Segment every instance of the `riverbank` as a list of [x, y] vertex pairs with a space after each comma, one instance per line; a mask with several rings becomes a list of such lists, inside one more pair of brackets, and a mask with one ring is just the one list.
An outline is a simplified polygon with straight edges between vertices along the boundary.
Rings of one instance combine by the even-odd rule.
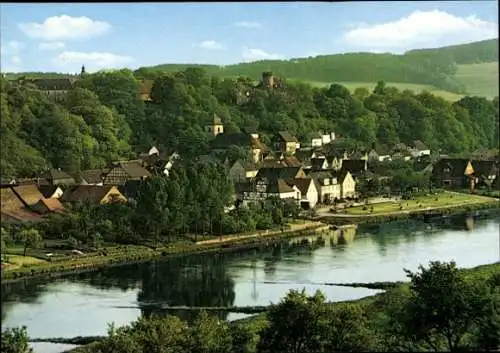
[[490, 209], [500, 209], [500, 200], [495, 198], [452, 192], [446, 192], [436, 196], [429, 196], [421, 197], [411, 200], [389, 203], [380, 204], [373, 207], [367, 206], [359, 206], [347, 209], [345, 213], [337, 213], [323, 212], [313, 219], [327, 223], [337, 225], [354, 224], [380, 223], [411, 218], [427, 218], [444, 216], [454, 214], [458, 214]]
[[[345, 286], [384, 289], [384, 292], [369, 296], [360, 299], [330, 303], [333, 308], [348, 304], [357, 304], [364, 310], [371, 319], [378, 319], [384, 312], [390, 304], [396, 302], [401, 293], [408, 291], [410, 282], [370, 282], [368, 283], [352, 283], [336, 284], [332, 283], [332, 285], [341, 285]], [[31, 342], [41, 342], [64, 343], [78, 344], [83, 346], [71, 350], [72, 353], [87, 353], [94, 344], [92, 343], [105, 337], [75, 337], [73, 338], [56, 338], [32, 339]], [[463, 268], [460, 270], [464, 275], [468, 279], [479, 282], [484, 281], [492, 275], [500, 272], [500, 262], [491, 264], [478, 266], [471, 268]], [[256, 307], [257, 311], [263, 310], [264, 312], [247, 318], [233, 321], [232, 324], [237, 325], [241, 325], [253, 334], [257, 334], [267, 323], [265, 310], [269, 307]], [[192, 308], [192, 310], [197, 310], [200, 308]]]
[[329, 226], [317, 221], [302, 221], [298, 223], [291, 223], [285, 230], [271, 230], [248, 234], [226, 236], [216, 239], [188, 243], [176, 244], [170, 246], [153, 248], [145, 246], [133, 245], [106, 247], [98, 252], [79, 256], [74, 256], [53, 261], [29, 261], [19, 266], [6, 267], [2, 268], [2, 283], [10, 283], [34, 277], [56, 277], [68, 274], [95, 270], [107, 266], [117, 266], [129, 263], [137, 263], [150, 261], [159, 258], [165, 258], [195, 254], [200, 254], [231, 251], [238, 249], [252, 248], [281, 241], [283, 239], [311, 234], [328, 230]]

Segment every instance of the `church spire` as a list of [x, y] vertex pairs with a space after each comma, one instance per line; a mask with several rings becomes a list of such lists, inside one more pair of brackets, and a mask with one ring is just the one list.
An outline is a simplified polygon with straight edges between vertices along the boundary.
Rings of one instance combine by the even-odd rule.
[[80, 77], [82, 78], [84, 77], [86, 73], [85, 71], [85, 67], [86, 66], [82, 65]]

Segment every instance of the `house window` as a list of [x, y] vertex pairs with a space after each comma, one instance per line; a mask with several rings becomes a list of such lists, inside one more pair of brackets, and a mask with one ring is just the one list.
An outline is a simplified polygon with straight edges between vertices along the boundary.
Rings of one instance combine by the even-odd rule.
[[217, 132], [220, 133], [221, 132], [221, 128], [219, 127], [218, 126]]
[[444, 172], [450, 172], [450, 168], [444, 168]]
[[208, 132], [211, 132], [211, 127], [208, 127]]

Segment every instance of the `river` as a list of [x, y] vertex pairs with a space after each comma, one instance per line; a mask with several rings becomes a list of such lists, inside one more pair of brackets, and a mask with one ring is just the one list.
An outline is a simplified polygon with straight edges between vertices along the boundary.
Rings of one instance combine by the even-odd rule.
[[[254, 306], [275, 303], [291, 288], [306, 289], [310, 294], [319, 289], [332, 301], [355, 299], [379, 292], [374, 290], [326, 285], [323, 283], [389, 281], [405, 280], [404, 268], [416, 270], [419, 264], [426, 264], [432, 260], [449, 261], [454, 259], [460, 267], [469, 267], [496, 262], [500, 260], [500, 217], [496, 211], [486, 216], [455, 216], [427, 221], [408, 220], [358, 227], [353, 241], [343, 245], [331, 245], [328, 233], [323, 236], [324, 241], [317, 241], [307, 245], [290, 245], [288, 241], [279, 246], [231, 253], [192, 256], [148, 263], [106, 268], [99, 271], [47, 280], [37, 279], [2, 285], [2, 327], [26, 325], [32, 338], [105, 335], [108, 323], [113, 322], [119, 326], [134, 320], [142, 314], [165, 313], [162, 309], [153, 306], [141, 307], [141, 303], [167, 304], [171, 306]], [[62, 352], [71, 346], [42, 343], [32, 343], [35, 352], [46, 353]], [[223, 319], [231, 320], [247, 316], [243, 314], [220, 312], [216, 314]], [[174, 313], [188, 320], [194, 317], [195, 311], [178, 311]]]

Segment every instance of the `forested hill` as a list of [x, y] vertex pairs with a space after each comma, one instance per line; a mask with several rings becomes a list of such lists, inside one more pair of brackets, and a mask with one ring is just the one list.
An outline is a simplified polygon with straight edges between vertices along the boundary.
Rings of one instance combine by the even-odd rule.
[[482, 63], [497, 62], [499, 57], [498, 39], [491, 39], [472, 43], [450, 46], [432, 49], [421, 49], [409, 51], [405, 55], [423, 54], [447, 57], [452, 60], [457, 64], [461, 65]]
[[[263, 71], [271, 71], [278, 76], [310, 82], [377, 82], [381, 80], [386, 82], [407, 83], [429, 85], [451, 92], [462, 93], [467, 93], [467, 86], [456, 77], [458, 65], [498, 62], [498, 39], [477, 42], [433, 49], [424, 49], [410, 51], [402, 55], [366, 53], [350, 53], [284, 60], [268, 60], [224, 66], [208, 65], [195, 65], [204, 69], [211, 75], [222, 77], [229, 77], [246, 76], [255, 80], [259, 79]], [[173, 72], [191, 65], [167, 64], [150, 67], [144, 67], [135, 71], [137, 75], [144, 78], [154, 78], [158, 72]], [[498, 81], [498, 72], [497, 77], [491, 76], [495, 86]], [[490, 96], [498, 94], [494, 92]]]
[[[453, 103], [426, 92], [419, 93], [388, 87], [381, 81], [372, 92], [363, 88], [351, 92], [345, 87], [338, 84], [320, 88], [303, 83], [290, 82], [280, 88], [256, 88], [251, 80], [240, 79], [223, 79], [208, 75], [200, 68], [190, 68], [174, 74], [162, 75], [155, 79], [151, 94], [152, 102], [144, 103], [139, 96], [141, 83], [129, 69], [88, 74], [75, 82], [76, 88], [57, 94], [38, 89], [33, 84], [13, 82], [0, 78], [0, 152], [0, 171], [3, 177], [37, 176], [48, 167], [60, 168], [69, 172], [104, 167], [113, 161], [134, 158], [137, 152], [146, 152], [153, 144], [166, 153], [175, 151], [189, 159], [210, 153], [210, 140], [204, 129], [215, 113], [223, 120], [226, 132], [238, 132], [245, 128], [252, 128], [259, 131], [262, 141], [269, 146], [277, 132], [285, 130], [295, 135], [302, 141], [309, 141], [318, 131], [333, 131], [343, 138], [343, 147], [350, 150], [376, 148], [386, 151], [401, 143], [411, 145], [418, 139], [435, 151], [466, 154], [478, 148], [497, 148], [499, 141], [498, 97], [492, 100], [480, 97], [465, 97]], [[241, 150], [231, 149], [227, 157], [231, 160], [241, 157]]]

